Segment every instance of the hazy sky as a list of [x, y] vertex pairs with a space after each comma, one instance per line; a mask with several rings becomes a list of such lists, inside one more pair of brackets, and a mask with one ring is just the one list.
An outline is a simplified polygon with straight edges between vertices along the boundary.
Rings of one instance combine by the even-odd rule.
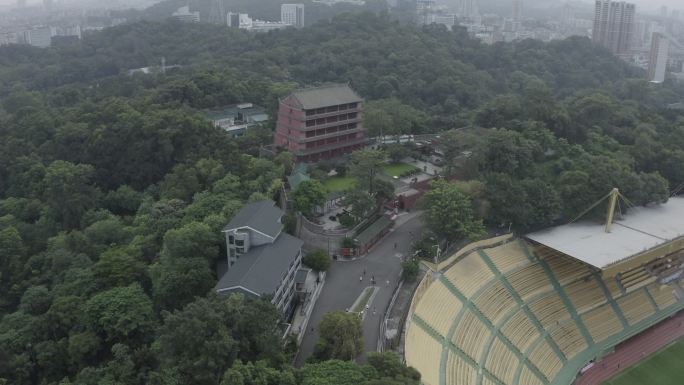
[[668, 6], [670, 12], [673, 9], [679, 9], [684, 10], [684, 0], [632, 0], [633, 3], [637, 4], [637, 13], [639, 8], [647, 9], [652, 10], [659, 12], [661, 6]]
[[[638, 8], [647, 13], [659, 13], [660, 7], [664, 5], [668, 7], [670, 11], [673, 9], [680, 9], [684, 11], [684, 0], [627, 0], [637, 4]], [[0, 0], [0, 5], [11, 5], [16, 4], [16, 0]], [[38, 4], [42, 2], [42, 0], [28, 0], [28, 4]], [[508, 5], [512, 0], [501, 0], [501, 3]], [[63, 0], [68, 3], [75, 2], [74, 0]], [[554, 0], [555, 2], [564, 3], [564, 0]], [[588, 3], [593, 3], [593, 1], [581, 0]], [[253, 0], [256, 1], [260, 0]]]

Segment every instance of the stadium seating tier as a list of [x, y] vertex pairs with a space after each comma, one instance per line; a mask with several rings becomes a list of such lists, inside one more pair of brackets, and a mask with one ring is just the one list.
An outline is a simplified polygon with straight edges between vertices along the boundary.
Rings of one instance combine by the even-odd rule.
[[[442, 277], [426, 283], [428, 289], [419, 291], [409, 318], [405, 347], [407, 363], [420, 371], [423, 385], [569, 385], [574, 379], [574, 374], [589, 360], [614, 344], [648, 326], [647, 320], [654, 322], [673, 311], [684, 307], [684, 301], [678, 301], [670, 286], [662, 286], [639, 278], [640, 289], [624, 291], [616, 279], [605, 278], [582, 263], [545, 247], [534, 246], [521, 240], [512, 241], [464, 254], [442, 272]], [[567, 366], [572, 370], [562, 370]]]

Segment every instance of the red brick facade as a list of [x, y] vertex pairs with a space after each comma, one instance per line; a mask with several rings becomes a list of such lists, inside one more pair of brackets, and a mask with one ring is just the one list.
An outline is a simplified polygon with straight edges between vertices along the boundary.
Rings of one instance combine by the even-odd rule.
[[362, 122], [363, 107], [361, 101], [321, 107], [313, 109], [305, 109], [294, 93], [279, 101], [279, 105], [276, 130], [274, 141], [274, 146], [294, 153], [296, 162], [313, 162], [346, 154], [363, 147], [366, 142], [365, 131]]

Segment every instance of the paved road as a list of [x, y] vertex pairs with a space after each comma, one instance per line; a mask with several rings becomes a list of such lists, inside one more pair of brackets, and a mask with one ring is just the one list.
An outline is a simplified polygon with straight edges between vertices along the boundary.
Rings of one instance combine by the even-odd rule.
[[[417, 213], [409, 213], [399, 217], [394, 230], [390, 233], [364, 257], [354, 261], [336, 261], [332, 263], [327, 275], [325, 285], [312, 312], [308, 327], [295, 362], [296, 366], [301, 366], [312, 353], [315, 343], [318, 338], [318, 325], [326, 312], [344, 311], [351, 306], [364, 289], [370, 285], [371, 276], [375, 276], [376, 284], [379, 288], [373, 300], [369, 305], [370, 310], [363, 321], [365, 347], [365, 351], [376, 351], [380, 324], [385, 309], [390, 301], [394, 289], [398, 283], [399, 275], [401, 270], [399, 254], [408, 255], [411, 247], [412, 237], [419, 233], [422, 224]], [[360, 362], [365, 362], [365, 354], [358, 358]], [[371, 311], [376, 308], [376, 315]], [[363, 275], [363, 281], [358, 280]]]

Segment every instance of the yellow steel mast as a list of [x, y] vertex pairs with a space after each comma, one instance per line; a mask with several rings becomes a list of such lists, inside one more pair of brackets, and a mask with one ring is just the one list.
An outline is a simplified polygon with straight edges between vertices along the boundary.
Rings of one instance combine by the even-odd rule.
[[615, 210], [618, 199], [620, 195], [618, 188], [614, 188], [609, 195], [609, 202], [606, 222], [605, 227], [605, 232], [610, 234], [614, 218]]

